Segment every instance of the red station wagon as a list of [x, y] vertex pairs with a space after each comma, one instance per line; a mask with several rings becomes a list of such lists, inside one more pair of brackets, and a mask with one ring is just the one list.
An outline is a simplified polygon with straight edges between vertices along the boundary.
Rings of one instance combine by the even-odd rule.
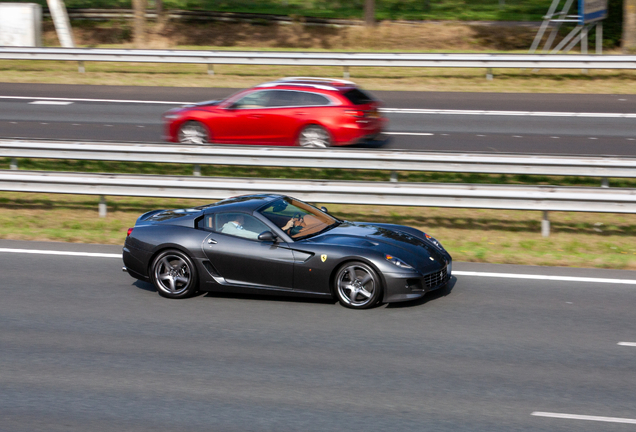
[[173, 109], [165, 113], [163, 117], [168, 141], [195, 144], [215, 143], [236, 144], [257, 144], [311, 147], [318, 148], [349, 145], [371, 140], [379, 139], [387, 120], [378, 113], [380, 102], [361, 90], [352, 82], [343, 80], [305, 77], [293, 77], [262, 84], [235, 94], [222, 101], [208, 101]]

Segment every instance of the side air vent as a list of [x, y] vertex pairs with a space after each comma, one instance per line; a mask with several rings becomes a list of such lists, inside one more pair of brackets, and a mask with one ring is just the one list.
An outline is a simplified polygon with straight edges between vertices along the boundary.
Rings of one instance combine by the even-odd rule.
[[220, 277], [220, 275], [214, 266], [208, 261], [203, 261], [203, 264], [207, 271], [214, 277]]

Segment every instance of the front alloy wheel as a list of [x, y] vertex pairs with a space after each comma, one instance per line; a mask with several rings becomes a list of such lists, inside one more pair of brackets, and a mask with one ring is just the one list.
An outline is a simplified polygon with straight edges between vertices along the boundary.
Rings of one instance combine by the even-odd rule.
[[372, 268], [365, 264], [360, 262], [351, 262], [342, 266], [337, 273], [335, 280], [335, 289], [339, 302], [344, 306], [349, 308], [362, 309], [369, 308], [379, 301], [382, 290], [380, 280], [377, 274]]
[[169, 298], [185, 298], [195, 293], [197, 289], [197, 279], [196, 270], [192, 262], [189, 257], [177, 250], [168, 250], [158, 255], [153, 262], [151, 275], [153, 283], [160, 295]]
[[330, 137], [328, 131], [324, 128], [320, 126], [316, 125], [311, 125], [304, 128], [301, 132], [299, 136], [298, 143], [301, 147], [312, 148], [326, 148], [330, 146], [331, 142]]
[[205, 144], [209, 142], [209, 134], [207, 129], [202, 123], [195, 121], [188, 121], [182, 125], [179, 129], [178, 134], [178, 142], [186, 144]]

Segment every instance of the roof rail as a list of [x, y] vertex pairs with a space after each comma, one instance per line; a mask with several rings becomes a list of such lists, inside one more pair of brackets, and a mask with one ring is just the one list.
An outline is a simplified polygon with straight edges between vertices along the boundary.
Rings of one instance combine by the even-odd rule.
[[271, 87], [280, 86], [282, 85], [287, 86], [310, 87], [326, 90], [331, 90], [336, 91], [339, 89], [336, 87], [327, 85], [308, 83], [299, 83], [279, 81], [272, 81], [274, 82], [269, 82], [257, 85], [256, 88]]
[[355, 83], [351, 81], [340, 79], [331, 78], [313, 77], [285, 77], [276, 81], [282, 82], [289, 81], [305, 81], [303, 80], [312, 81], [326, 81], [334, 83], [347, 84], [355, 85]]

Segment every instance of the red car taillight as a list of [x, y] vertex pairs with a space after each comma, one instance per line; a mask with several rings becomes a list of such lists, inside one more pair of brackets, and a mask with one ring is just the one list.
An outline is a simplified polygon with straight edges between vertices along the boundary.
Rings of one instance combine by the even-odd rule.
[[134, 228], [129, 228], [127, 231], [127, 236], [131, 236], [130, 235], [133, 231]]
[[345, 110], [345, 114], [351, 116], [358, 118], [364, 118], [365, 116], [365, 111], [359, 110]]

